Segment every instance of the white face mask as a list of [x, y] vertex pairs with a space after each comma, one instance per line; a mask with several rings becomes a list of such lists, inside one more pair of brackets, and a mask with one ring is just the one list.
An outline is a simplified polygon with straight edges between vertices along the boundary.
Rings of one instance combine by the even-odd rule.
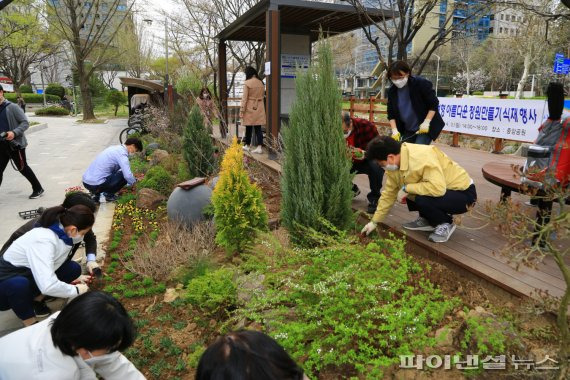
[[86, 352], [90, 355], [90, 359], [84, 359], [84, 362], [88, 364], [88, 365], [92, 367], [98, 364], [104, 363], [110, 363], [114, 361], [119, 360], [120, 356], [120, 352], [116, 351], [112, 353], [107, 354], [98, 356], [94, 356], [88, 351]]
[[350, 135], [352, 131], [353, 130], [350, 130], [346, 133], [344, 133], [344, 138], [348, 138]]
[[395, 171], [399, 170], [399, 167], [397, 165], [393, 164], [388, 164], [383, 167], [383, 169], [386, 171]]
[[78, 235], [70, 238], [72, 239], [74, 245], [83, 242], [84, 238], [84, 236], [82, 235]]
[[393, 84], [398, 88], [402, 88], [406, 85], [408, 81], [408, 77], [404, 77], [404, 78], [393, 80], [392, 81]]

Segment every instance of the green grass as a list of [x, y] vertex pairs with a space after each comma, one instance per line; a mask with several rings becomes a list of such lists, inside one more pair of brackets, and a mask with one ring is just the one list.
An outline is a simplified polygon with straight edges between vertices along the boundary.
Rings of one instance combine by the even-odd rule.
[[[94, 110], [96, 117], [107, 118], [115, 118], [114, 111], [114, 106], [105, 104], [101, 104], [96, 106]], [[116, 118], [128, 118], [129, 116], [128, 107], [125, 105], [119, 106]]]

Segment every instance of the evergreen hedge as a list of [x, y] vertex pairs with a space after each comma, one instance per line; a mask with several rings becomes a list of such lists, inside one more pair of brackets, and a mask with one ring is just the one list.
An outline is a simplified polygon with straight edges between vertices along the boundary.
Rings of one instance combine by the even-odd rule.
[[23, 85], [21, 86], [20, 87], [20, 93], [24, 94], [25, 93], [33, 93], [33, 90], [31, 86], [27, 85]]
[[339, 229], [347, 229], [352, 219], [351, 203], [353, 195], [351, 191], [351, 182], [353, 177], [350, 172], [351, 164], [341, 126], [341, 95], [334, 72], [332, 53], [329, 43], [321, 39], [318, 44], [316, 59], [305, 73], [298, 71], [296, 81], [296, 99], [292, 106], [289, 126], [282, 129], [285, 149], [284, 154], [282, 185], [282, 209], [281, 214], [284, 225], [288, 228], [294, 241], [302, 243], [303, 234], [297, 225], [313, 228], [318, 231], [325, 231], [327, 223], [323, 223], [323, 218]]
[[[34, 103], [39, 104], [43, 103], [43, 94], [38, 94], [22, 93], [21, 95], [26, 103]], [[17, 93], [5, 93], [4, 95], [6, 99], [10, 101], [15, 103], [17, 100]], [[59, 102], [60, 98], [58, 96], [50, 95], [46, 95], [46, 101], [51, 102]]]
[[194, 105], [192, 108], [187, 121], [186, 126], [183, 131], [183, 155], [188, 165], [189, 172], [192, 177], [206, 177], [212, 174], [215, 166], [214, 151], [212, 140], [204, 124], [203, 116], [198, 106]]
[[64, 98], [65, 92], [65, 88], [61, 85], [57, 83], [50, 83], [47, 87], [45, 91], [46, 95], [53, 95], [57, 96], [60, 100]]
[[48, 107], [42, 108], [35, 111], [35, 115], [42, 116], [66, 116], [70, 114], [69, 110], [66, 109], [61, 107], [55, 106], [50, 106]]

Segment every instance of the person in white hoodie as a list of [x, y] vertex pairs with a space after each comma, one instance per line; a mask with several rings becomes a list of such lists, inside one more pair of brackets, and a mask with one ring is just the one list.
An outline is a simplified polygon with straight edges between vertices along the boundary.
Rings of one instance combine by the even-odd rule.
[[50, 312], [42, 301], [44, 296], [48, 296], [64, 298], [72, 298], [88, 291], [88, 286], [82, 283], [74, 285], [69, 284], [81, 276], [81, 268], [79, 264], [71, 260], [67, 260], [72, 253], [72, 247], [82, 241], [84, 236], [93, 226], [95, 219], [92, 210], [82, 205], [76, 205], [68, 209], [62, 206], [53, 207], [44, 211], [38, 222], [36, 227], [13, 242], [0, 259], [0, 310], [13, 310], [26, 327], [37, 322], [36, 317], [47, 316]]
[[0, 339], [0, 379], [5, 380], [35, 379], [80, 380], [96, 380], [98, 375], [106, 380], [140, 380], [145, 379], [144, 375], [124, 356], [120, 352], [132, 345], [136, 336], [135, 326], [122, 304], [111, 296], [102, 292], [88, 292], [73, 299], [63, 310], [52, 315], [44, 321], [12, 333]]

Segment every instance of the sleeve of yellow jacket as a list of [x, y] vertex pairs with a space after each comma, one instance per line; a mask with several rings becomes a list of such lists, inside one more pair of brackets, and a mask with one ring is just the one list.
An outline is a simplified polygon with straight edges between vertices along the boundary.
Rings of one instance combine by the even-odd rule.
[[390, 209], [396, 200], [398, 192], [401, 187], [401, 178], [400, 171], [390, 172], [386, 170], [386, 183], [383, 188], [376, 212], [373, 216], [372, 221], [376, 223], [382, 222], [388, 213]]

